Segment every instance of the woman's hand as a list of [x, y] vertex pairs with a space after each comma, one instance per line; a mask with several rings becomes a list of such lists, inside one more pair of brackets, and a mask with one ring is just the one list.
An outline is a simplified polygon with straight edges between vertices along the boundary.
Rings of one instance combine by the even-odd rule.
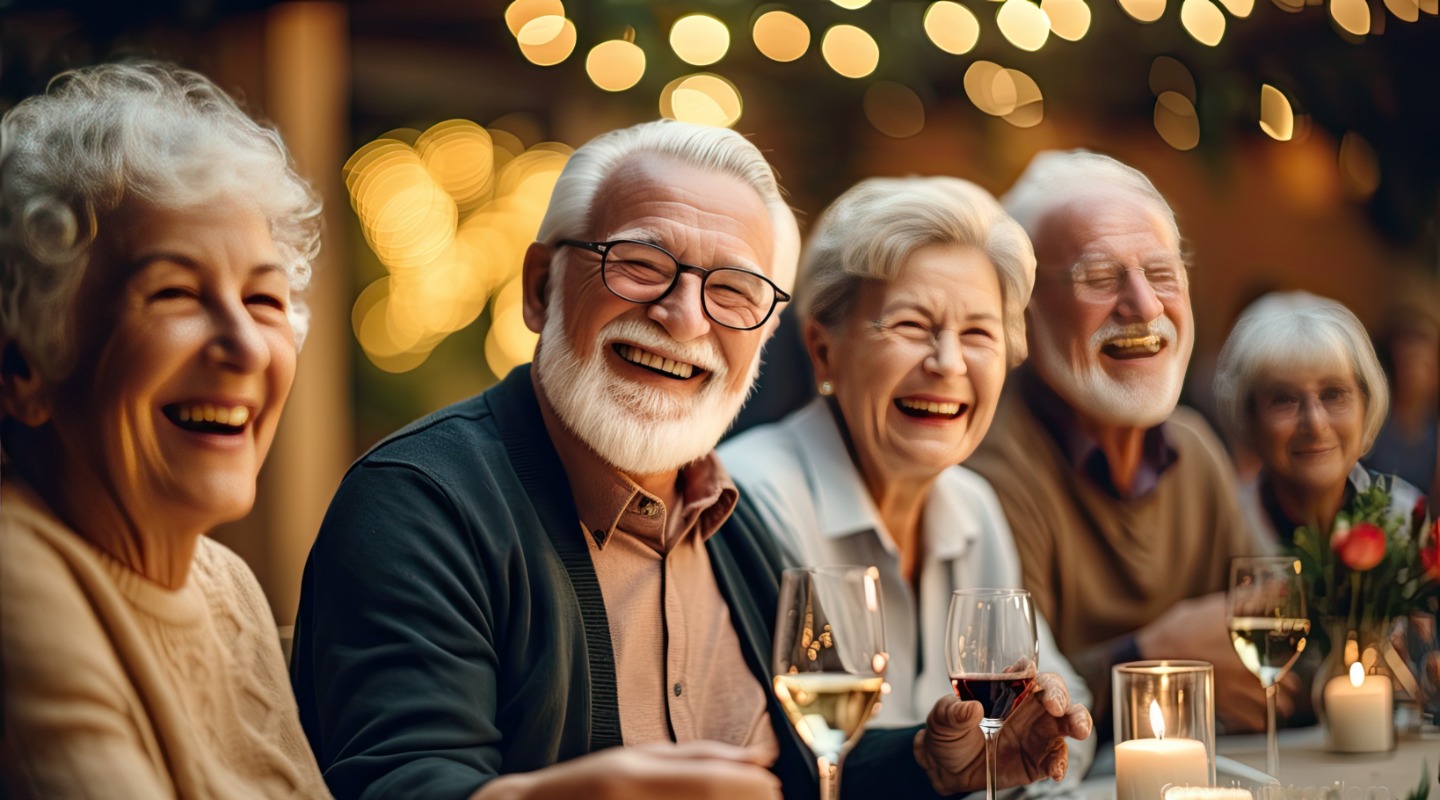
[[[1024, 785], [1046, 777], [1059, 781], [1066, 772], [1069, 758], [1064, 738], [1086, 739], [1093, 728], [1090, 714], [1083, 706], [1071, 703], [1063, 679], [1054, 673], [1042, 673], [997, 737], [996, 788]], [[978, 726], [983, 715], [980, 703], [962, 701], [957, 697], [947, 694], [932, 709], [925, 728], [916, 735], [914, 756], [930, 778], [934, 790], [944, 795], [985, 789], [984, 735]]]

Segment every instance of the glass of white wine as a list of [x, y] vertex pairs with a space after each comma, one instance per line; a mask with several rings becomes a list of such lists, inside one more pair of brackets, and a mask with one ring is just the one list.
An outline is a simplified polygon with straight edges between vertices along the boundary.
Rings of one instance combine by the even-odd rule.
[[774, 691], [789, 720], [817, 758], [821, 800], [839, 800], [840, 762], [859, 738], [881, 694], [888, 657], [884, 649], [883, 620], [878, 572], [874, 567], [815, 567], [785, 570], [782, 577], [773, 648]]
[[1267, 764], [1269, 775], [1278, 776], [1279, 757], [1276, 736], [1276, 701], [1279, 681], [1287, 674], [1305, 647], [1310, 628], [1299, 560], [1288, 556], [1270, 557], [1241, 557], [1232, 559], [1228, 596], [1228, 625], [1232, 642], [1243, 664], [1261, 681], [1267, 700]]

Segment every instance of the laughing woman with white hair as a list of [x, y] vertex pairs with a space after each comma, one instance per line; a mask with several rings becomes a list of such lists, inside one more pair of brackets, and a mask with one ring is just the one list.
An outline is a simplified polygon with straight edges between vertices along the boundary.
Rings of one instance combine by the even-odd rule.
[[0, 452], [4, 472], [0, 498], [0, 787], [8, 797], [223, 798], [308, 798], [329, 796], [301, 728], [269, 606], [254, 576], [239, 557], [203, 534], [217, 525], [245, 516], [253, 506], [257, 478], [292, 383], [306, 316], [299, 298], [319, 245], [319, 201], [294, 170], [278, 134], [253, 122], [219, 89], [196, 73], [158, 64], [103, 65], [64, 74], [7, 113], [0, 123]]
[[1241, 314], [1221, 352], [1214, 384], [1222, 426], [1230, 437], [1253, 450], [1263, 466], [1256, 482], [1242, 492], [1242, 505], [1255, 532], [1265, 534], [1272, 545], [1290, 545], [1297, 527], [1310, 526], [1326, 531], [1359, 492], [1381, 479], [1390, 487], [1393, 512], [1409, 517], [1425, 501], [1421, 491], [1398, 477], [1381, 475], [1366, 468], [1359, 459], [1370, 449], [1385, 418], [1389, 399], [1386, 379], [1365, 328], [1352, 312], [1335, 301], [1299, 291], [1265, 295]]
[[[1025, 358], [1024, 310], [1033, 286], [1036, 262], [1028, 237], [987, 192], [970, 182], [943, 177], [862, 180], [825, 210], [803, 254], [799, 289], [804, 339], [822, 395], [781, 422], [753, 429], [720, 447], [730, 472], [802, 564], [875, 564], [881, 569], [890, 690], [870, 725], [889, 728], [921, 723], [950, 685], [944, 645], [946, 617], [953, 589], [1021, 586], [1020, 565], [1005, 517], [987, 480], [959, 465], [986, 435], [1008, 370]], [[1064, 709], [1030, 702], [1029, 713], [1068, 717], [1088, 735], [1088, 690], [1061, 655], [1043, 618], [1040, 623], [1040, 664], [1046, 671], [1035, 687], [1063, 681], [1077, 704]], [[1069, 741], [1069, 769], [1078, 778], [1089, 767], [1093, 742]], [[1066, 772], [1063, 753], [1048, 776], [1058, 779]], [[1005, 731], [1025, 728], [1019, 711]], [[1030, 774], [1018, 783], [1046, 776]]]

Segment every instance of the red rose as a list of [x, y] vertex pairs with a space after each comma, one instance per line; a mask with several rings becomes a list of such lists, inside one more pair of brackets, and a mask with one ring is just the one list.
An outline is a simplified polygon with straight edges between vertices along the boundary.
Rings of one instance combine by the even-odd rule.
[[1338, 524], [1331, 540], [1331, 547], [1345, 566], [1357, 572], [1367, 571], [1379, 564], [1385, 555], [1386, 538], [1383, 530], [1371, 523], [1362, 521], [1346, 529]]
[[1440, 536], [1440, 520], [1437, 520], [1436, 526], [1431, 530], [1428, 541], [1422, 547], [1419, 552], [1420, 561], [1427, 577], [1433, 580], [1440, 580], [1440, 542], [1437, 542], [1437, 536]]

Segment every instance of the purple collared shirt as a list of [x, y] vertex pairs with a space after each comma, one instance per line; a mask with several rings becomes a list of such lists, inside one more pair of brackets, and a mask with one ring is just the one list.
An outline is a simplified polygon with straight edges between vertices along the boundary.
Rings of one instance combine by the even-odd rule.
[[1141, 459], [1134, 480], [1127, 491], [1122, 491], [1113, 483], [1107, 457], [1096, 440], [1082, 428], [1075, 410], [1049, 386], [1028, 365], [1018, 368], [1015, 378], [1020, 384], [1027, 405], [1054, 439], [1072, 468], [1084, 475], [1097, 486], [1118, 499], [1129, 501], [1142, 499], [1155, 491], [1164, 472], [1174, 464], [1179, 456], [1166, 436], [1164, 422], [1149, 429], [1144, 434]]

